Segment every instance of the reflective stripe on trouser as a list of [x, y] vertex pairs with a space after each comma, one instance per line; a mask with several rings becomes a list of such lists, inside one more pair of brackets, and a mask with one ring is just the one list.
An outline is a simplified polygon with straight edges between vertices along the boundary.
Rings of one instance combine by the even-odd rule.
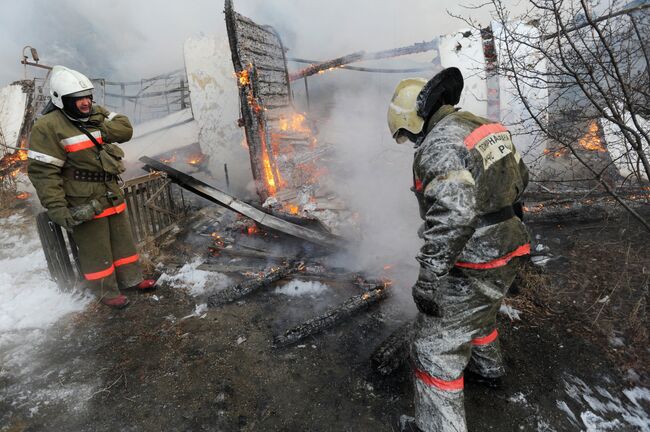
[[98, 294], [104, 298], [112, 298], [120, 294], [118, 287], [125, 288], [138, 284], [142, 279], [142, 272], [137, 259], [137, 254], [127, 213], [123, 212], [118, 214], [85, 222], [73, 229], [73, 238], [79, 250], [79, 257], [81, 268], [85, 278], [91, 287], [96, 289]]
[[[472, 351], [470, 360], [467, 369], [481, 376], [488, 378], [497, 378], [503, 376], [505, 372], [498, 336], [498, 332], [494, 326], [492, 326], [492, 331], [485, 336], [481, 336], [475, 337], [472, 341]], [[494, 314], [494, 321], [496, 321], [496, 311]], [[479, 332], [479, 334], [484, 334], [487, 332]]]
[[[515, 258], [505, 266], [489, 270], [455, 270], [437, 282], [434, 298], [438, 312], [436, 316], [419, 313], [415, 321], [415, 333], [411, 350], [411, 355], [416, 373], [415, 378], [415, 414], [418, 427], [423, 430], [436, 432], [447, 431], [466, 431], [465, 413], [462, 387], [453, 384], [458, 384], [476, 348], [475, 360], [480, 364], [482, 350], [472, 343], [474, 339], [484, 343], [491, 338], [481, 339], [489, 336], [496, 327], [496, 314], [503, 298], [525, 258]], [[428, 376], [434, 379], [421, 379]]]

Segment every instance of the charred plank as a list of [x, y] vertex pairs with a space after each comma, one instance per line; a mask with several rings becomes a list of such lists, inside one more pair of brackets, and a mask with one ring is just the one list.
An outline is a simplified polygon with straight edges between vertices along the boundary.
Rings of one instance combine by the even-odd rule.
[[368, 53], [361, 51], [323, 62], [311, 65], [296, 72], [289, 74], [289, 79], [292, 81], [308, 76], [313, 75], [319, 72], [338, 67], [351, 63], [361, 61], [383, 59], [429, 51], [437, 48], [439, 43], [437, 38], [427, 42], [422, 42], [403, 47], [376, 52], [372, 53]]
[[334, 326], [360, 312], [367, 309], [387, 297], [388, 293], [387, 285], [382, 283], [374, 288], [362, 294], [354, 296], [337, 306], [332, 308], [326, 312], [284, 332], [282, 335], [275, 336], [273, 342], [276, 348], [289, 346], [302, 340], [307, 337], [317, 334]]
[[371, 365], [380, 374], [386, 376], [391, 374], [409, 359], [409, 346], [414, 334], [413, 322], [407, 322], [398, 328], [378, 346], [371, 357]]
[[209, 297], [207, 303], [209, 307], [215, 307], [229, 303], [240, 299], [256, 291], [288, 276], [300, 270], [305, 265], [301, 262], [288, 262], [276, 267], [272, 268], [263, 274], [246, 280], [236, 285], [227, 288]]

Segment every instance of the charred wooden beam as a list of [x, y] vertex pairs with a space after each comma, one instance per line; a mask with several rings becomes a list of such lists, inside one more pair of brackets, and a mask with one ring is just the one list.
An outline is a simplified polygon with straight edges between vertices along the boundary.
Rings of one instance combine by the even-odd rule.
[[305, 265], [301, 262], [289, 262], [278, 267], [274, 267], [262, 274], [229, 287], [209, 297], [207, 303], [209, 307], [215, 307], [238, 300], [272, 283], [282, 279], [300, 270]]
[[438, 48], [439, 42], [437, 38], [430, 41], [417, 43], [408, 46], [371, 53], [366, 53], [363, 51], [356, 52], [348, 55], [309, 66], [296, 72], [289, 74], [289, 79], [293, 81], [330, 69], [340, 67], [347, 64], [362, 61], [389, 58], [429, 51]]
[[224, 207], [243, 215], [255, 221], [261, 225], [310, 242], [332, 249], [337, 249], [344, 245], [343, 239], [332, 234], [318, 231], [289, 222], [275, 216], [266, 213], [224, 192], [198, 180], [163, 163], [145, 156], [138, 160], [146, 164], [144, 169], [148, 171], [154, 170], [166, 172], [169, 178], [183, 188]]
[[285, 347], [296, 343], [305, 338], [319, 333], [336, 325], [342, 321], [386, 298], [388, 294], [388, 285], [382, 284], [373, 289], [359, 295], [352, 297], [341, 304], [332, 308], [326, 312], [284, 332], [285, 333], [274, 337], [274, 347]]
[[407, 322], [401, 326], [396, 330], [378, 346], [371, 357], [371, 363], [373, 368], [382, 375], [386, 376], [391, 374], [401, 366], [409, 357], [409, 346], [414, 334], [413, 322]]
[[365, 51], [360, 51], [351, 54], [308, 66], [296, 72], [288, 74], [291, 82], [305, 77], [313, 75], [326, 70], [339, 67], [343, 65], [355, 62], [362, 60], [366, 53]]
[[272, 27], [258, 24], [250, 19], [239, 14], [234, 10], [232, 0], [226, 0], [224, 12], [233, 65], [238, 78], [241, 113], [241, 124], [244, 128], [249, 151], [253, 177], [256, 183], [257, 191], [262, 202], [274, 195], [281, 182], [280, 174], [276, 162], [266, 117], [268, 110], [279, 107], [286, 108], [291, 106], [291, 90], [285, 56], [285, 49], [277, 32]]

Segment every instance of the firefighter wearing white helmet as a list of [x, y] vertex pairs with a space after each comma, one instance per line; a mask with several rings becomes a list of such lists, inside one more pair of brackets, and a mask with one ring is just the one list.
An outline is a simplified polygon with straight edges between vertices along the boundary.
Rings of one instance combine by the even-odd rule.
[[54, 66], [51, 73], [50, 80], [50, 94], [53, 105], [60, 109], [64, 110], [70, 114], [79, 114], [78, 118], [89, 117], [78, 111], [73, 102], [74, 98], [86, 96], [92, 97], [94, 87], [91, 81], [84, 75], [78, 72], [62, 66]]
[[70, 231], [77, 246], [81, 270], [89, 286], [95, 289], [101, 302], [111, 307], [120, 308], [128, 304], [127, 298], [118, 290], [125, 288], [147, 289], [154, 287], [154, 280], [144, 280], [126, 212], [126, 203], [118, 181], [124, 169], [121, 159], [125, 153], [114, 143], [123, 143], [131, 138], [133, 130], [127, 116], [111, 112], [93, 103], [92, 95], [93, 85], [85, 75], [62, 66], [55, 66], [51, 72], [50, 83], [51, 102], [32, 128], [28, 158], [28, 174], [51, 221]]
[[416, 144], [413, 168], [413, 186], [424, 222], [420, 231], [424, 244], [417, 256], [420, 267], [419, 277], [413, 288], [413, 296], [419, 312], [415, 322], [415, 334], [410, 352], [414, 371], [415, 393], [415, 418], [401, 416], [400, 425], [403, 431], [466, 431], [463, 391], [465, 375], [495, 386], [505, 372], [499, 347], [496, 314], [504, 296], [530, 250], [529, 236], [515, 207], [528, 183], [528, 171], [512, 142], [510, 134], [504, 126], [453, 107], [459, 102], [463, 86], [462, 74], [455, 68], [447, 68], [428, 81], [421, 79], [403, 80], [397, 87], [388, 111], [389, 130], [398, 142], [408, 140]]

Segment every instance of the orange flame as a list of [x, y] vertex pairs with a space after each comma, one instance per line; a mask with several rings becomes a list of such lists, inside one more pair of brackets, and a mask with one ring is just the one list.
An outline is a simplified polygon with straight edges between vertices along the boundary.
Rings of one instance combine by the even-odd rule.
[[170, 157], [168, 158], [160, 158], [159, 160], [164, 163], [167, 164], [173, 163], [176, 162], [177, 157], [175, 153]]
[[259, 228], [256, 226], [258, 225], [251, 225], [247, 227], [246, 232], [249, 235], [253, 235], [259, 233]]
[[17, 195], [16, 196], [17, 199], [23, 200], [28, 198], [32, 195], [31, 194], [26, 192], [22, 192]]
[[599, 136], [599, 126], [597, 120], [593, 120], [590, 124], [587, 133], [583, 137], [578, 140], [578, 145], [586, 150], [592, 151], [603, 152], [607, 152], [607, 150], [603, 144]]
[[217, 232], [214, 232], [210, 234], [216, 246], [220, 247], [222, 248], [225, 244], [224, 240], [221, 237]]
[[298, 132], [311, 133], [311, 129], [305, 124], [306, 118], [303, 114], [298, 113], [294, 113], [289, 117], [281, 116], [279, 119], [279, 126], [280, 130], [285, 132], [290, 131]]
[[248, 86], [250, 83], [250, 75], [248, 70], [246, 69], [245, 69], [235, 74], [239, 83], [240, 87]]
[[204, 161], [206, 157], [205, 155], [201, 154], [197, 155], [194, 155], [188, 156], [187, 161], [187, 163], [193, 165], [197, 165]]
[[559, 150], [553, 151], [547, 148], [542, 152], [546, 155], [550, 155], [555, 158], [558, 158], [568, 154], [569, 152], [567, 148], [562, 148]]
[[262, 153], [263, 157], [263, 166], [265, 179], [268, 189], [269, 193], [271, 196], [275, 195], [277, 191], [277, 187], [273, 173], [268, 153], [266, 149], [263, 149]]
[[331, 67], [327, 69], [318, 71], [318, 74], [323, 74], [330, 71], [340, 68], [342, 68], [342, 66], [334, 66], [336, 67]]

